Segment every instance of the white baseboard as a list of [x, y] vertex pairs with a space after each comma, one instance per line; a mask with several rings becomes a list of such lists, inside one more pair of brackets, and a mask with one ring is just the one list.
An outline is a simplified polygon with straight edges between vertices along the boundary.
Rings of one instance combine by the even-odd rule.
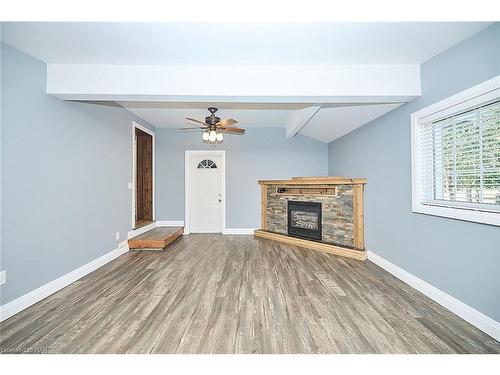
[[134, 229], [128, 232], [128, 234], [127, 238], [130, 239], [141, 234], [146, 232], [157, 227], [157, 223], [155, 222], [153, 222], [149, 224], [137, 229]]
[[227, 235], [243, 235], [254, 234], [255, 228], [223, 228], [222, 233], [222, 234]]
[[[253, 234], [255, 230], [255, 228], [224, 228], [223, 227], [222, 234], [227, 235], [244, 235]], [[157, 221], [156, 224], [157, 227], [179, 227], [184, 226], [184, 221]], [[184, 234], [188, 234], [190, 233], [185, 232]]]
[[121, 241], [118, 245], [118, 249], [117, 249], [113, 251], [119, 250], [125, 252], [129, 250], [128, 240], [123, 240], [125, 241]]
[[157, 227], [183, 227], [184, 225], [184, 221], [157, 221]]
[[184, 226], [184, 221], [155, 221], [153, 222], [140, 228], [129, 231], [128, 234], [127, 238], [130, 239], [146, 232], [155, 228], [160, 227], [179, 227]]
[[441, 290], [431, 285], [374, 253], [368, 250], [368, 259], [390, 273], [409, 285], [457, 315], [474, 326], [486, 333], [500, 342], [500, 323], [469, 306]]
[[122, 241], [118, 248], [60, 277], [4, 305], [0, 306], [0, 322], [3, 321], [17, 313], [38, 302], [72, 283], [93, 271], [99, 268], [112, 260], [125, 253], [129, 250], [127, 241]]

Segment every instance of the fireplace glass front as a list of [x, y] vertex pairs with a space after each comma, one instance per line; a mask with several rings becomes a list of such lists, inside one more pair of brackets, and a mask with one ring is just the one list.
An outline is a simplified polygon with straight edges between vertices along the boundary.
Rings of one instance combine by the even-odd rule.
[[292, 236], [308, 239], [321, 240], [322, 238], [322, 230], [321, 226], [322, 218], [321, 203], [317, 202], [288, 201], [288, 234]]

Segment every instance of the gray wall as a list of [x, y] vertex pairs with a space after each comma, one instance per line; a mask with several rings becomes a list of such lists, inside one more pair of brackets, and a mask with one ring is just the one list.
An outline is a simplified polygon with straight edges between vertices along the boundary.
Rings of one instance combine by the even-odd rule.
[[[1, 82], [2, 179], [1, 270], [7, 269], [7, 283], [1, 286], [1, 304], [4, 304], [117, 248], [118, 243], [124, 240], [131, 227], [131, 192], [126, 185], [132, 180], [131, 122], [136, 118], [123, 108], [62, 101], [45, 94], [46, 64], [2, 43]], [[116, 231], [120, 231], [120, 240], [115, 240]]]
[[[4, 271], [4, 268], [2, 260], [2, 187], [3, 183], [2, 176], [2, 169], [1, 167], [2, 163], [2, 115], [2, 92], [1, 88], [2, 82], [2, 60], [3, 50], [0, 44], [0, 271]], [[2, 24], [0, 21], [0, 39], [1, 41], [2, 29]], [[0, 287], [0, 306], [1, 304], [1, 285]]]
[[492, 226], [420, 214], [411, 213], [411, 165], [410, 142], [410, 114], [422, 108], [500, 74], [500, 24], [497, 23], [480, 33], [426, 62], [421, 66], [422, 96], [407, 104], [329, 144], [329, 174], [336, 175], [367, 177], [365, 217], [366, 245], [368, 249], [500, 322], [500, 228]]
[[[328, 145], [324, 143], [299, 135], [291, 139], [286, 139], [284, 128], [250, 128], [244, 136], [232, 135], [225, 136], [224, 142], [216, 148], [226, 150], [226, 227], [231, 228], [260, 228], [260, 188], [256, 180], [268, 178], [288, 178], [295, 176], [327, 175], [328, 169]], [[213, 149], [213, 146], [202, 144], [200, 133], [181, 133], [173, 129], [157, 129], [156, 134], [156, 214], [157, 220], [184, 220], [184, 150]]]

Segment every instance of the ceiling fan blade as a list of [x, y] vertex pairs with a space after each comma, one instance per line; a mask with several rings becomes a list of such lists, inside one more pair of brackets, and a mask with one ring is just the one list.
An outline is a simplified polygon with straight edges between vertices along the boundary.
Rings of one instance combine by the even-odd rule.
[[195, 119], [189, 118], [185, 118], [188, 120], [199, 123], [205, 126], [206, 124], [206, 123]]
[[184, 127], [182, 128], [177, 129], [179, 130], [196, 130], [205, 129], [208, 127]]
[[246, 130], [241, 128], [231, 127], [227, 128], [225, 127], [221, 127], [217, 129], [224, 133], [233, 133], [244, 134]]
[[223, 119], [218, 123], [217, 122], [216, 126], [220, 126], [224, 127], [236, 125], [235, 124], [239, 122], [233, 119]]

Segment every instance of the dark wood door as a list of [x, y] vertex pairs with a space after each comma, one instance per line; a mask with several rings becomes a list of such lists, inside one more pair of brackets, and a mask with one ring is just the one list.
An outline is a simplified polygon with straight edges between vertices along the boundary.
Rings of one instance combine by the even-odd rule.
[[136, 141], [136, 224], [153, 221], [153, 143], [152, 145], [153, 140], [151, 135], [137, 128], [135, 129]]

